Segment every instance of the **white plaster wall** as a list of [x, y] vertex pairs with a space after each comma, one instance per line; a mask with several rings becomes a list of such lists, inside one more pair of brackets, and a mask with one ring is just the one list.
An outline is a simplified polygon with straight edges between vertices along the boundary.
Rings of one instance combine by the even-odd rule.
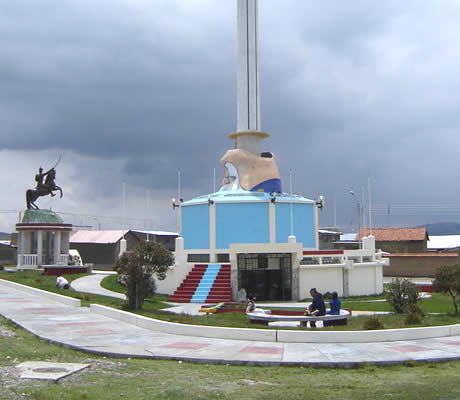
[[354, 264], [354, 268], [349, 271], [349, 292], [351, 296], [371, 295], [383, 292], [383, 282], [381, 265], [369, 264], [360, 265]]
[[172, 295], [177, 288], [183, 281], [191, 270], [193, 269], [194, 263], [186, 263], [182, 265], [177, 265], [169, 267], [165, 280], [159, 280], [155, 278], [156, 285], [157, 287], [156, 292], [160, 294], [165, 294]]
[[321, 293], [336, 291], [340, 297], [343, 295], [343, 269], [341, 265], [339, 266], [320, 266], [316, 267], [308, 266], [309, 267], [304, 266], [299, 268], [299, 299], [310, 297], [309, 291], [313, 286]]

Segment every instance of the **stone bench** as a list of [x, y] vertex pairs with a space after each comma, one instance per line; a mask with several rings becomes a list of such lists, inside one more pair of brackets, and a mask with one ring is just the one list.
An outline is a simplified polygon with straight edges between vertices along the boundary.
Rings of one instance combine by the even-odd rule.
[[300, 321], [304, 327], [306, 326], [308, 321], [322, 321], [327, 323], [327, 326], [336, 325], [341, 325], [346, 324], [348, 319], [350, 316], [350, 312], [341, 308], [340, 313], [336, 315], [328, 314], [322, 316], [308, 315], [281, 315], [271, 314], [271, 310], [261, 310], [261, 308], [258, 312], [246, 313], [246, 316], [250, 319], [252, 323], [258, 323], [268, 325], [269, 322], [290, 321]]

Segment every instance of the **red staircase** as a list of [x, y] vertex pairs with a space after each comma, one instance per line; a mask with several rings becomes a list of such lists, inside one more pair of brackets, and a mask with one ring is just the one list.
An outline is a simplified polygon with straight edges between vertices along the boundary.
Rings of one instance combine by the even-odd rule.
[[207, 264], [196, 264], [181, 284], [176, 290], [173, 295], [169, 299], [169, 301], [174, 302], [185, 303], [189, 303], [191, 298], [195, 292], [198, 285], [201, 279], [207, 268]]
[[[231, 264], [223, 264], [206, 299], [205, 303], [232, 302], [231, 276]], [[201, 279], [207, 268], [207, 264], [196, 264], [181, 284], [169, 299], [170, 302], [189, 303], [197, 288], [201, 280]]]
[[208, 295], [206, 299], [206, 303], [232, 302], [231, 274], [231, 264], [222, 264], [221, 268]]

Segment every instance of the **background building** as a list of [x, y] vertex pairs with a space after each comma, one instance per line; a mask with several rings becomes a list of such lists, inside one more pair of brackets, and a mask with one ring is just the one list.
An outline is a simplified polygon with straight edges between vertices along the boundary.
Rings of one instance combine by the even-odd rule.
[[85, 264], [93, 264], [93, 269], [111, 270], [121, 250], [121, 240], [126, 239], [126, 251], [133, 250], [141, 241], [148, 240], [161, 243], [171, 251], [175, 251], [175, 239], [178, 235], [174, 232], [154, 231], [116, 230], [80, 230], [72, 233], [70, 240], [70, 248], [78, 251], [82, 259]]

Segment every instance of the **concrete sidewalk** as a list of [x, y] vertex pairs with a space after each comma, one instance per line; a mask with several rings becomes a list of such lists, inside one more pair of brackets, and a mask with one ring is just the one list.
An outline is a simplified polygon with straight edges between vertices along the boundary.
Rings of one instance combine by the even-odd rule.
[[[460, 335], [427, 339], [371, 343], [291, 343], [244, 340], [235, 340], [161, 333], [91, 312], [89, 308], [65, 305], [48, 297], [17, 287], [9, 287], [0, 280], [0, 314], [41, 338], [84, 351], [115, 356], [181, 360], [199, 362], [271, 365], [290, 365], [337, 366], [346, 367], [363, 363], [386, 365], [401, 363], [409, 360], [426, 361], [435, 361], [460, 359]], [[314, 334], [321, 332], [310, 332]]]
[[97, 273], [80, 278], [75, 280], [70, 283], [70, 287], [74, 290], [79, 292], [99, 295], [117, 298], [124, 300], [127, 298], [124, 294], [110, 291], [100, 286], [100, 282], [106, 277], [110, 275], [110, 274]]

